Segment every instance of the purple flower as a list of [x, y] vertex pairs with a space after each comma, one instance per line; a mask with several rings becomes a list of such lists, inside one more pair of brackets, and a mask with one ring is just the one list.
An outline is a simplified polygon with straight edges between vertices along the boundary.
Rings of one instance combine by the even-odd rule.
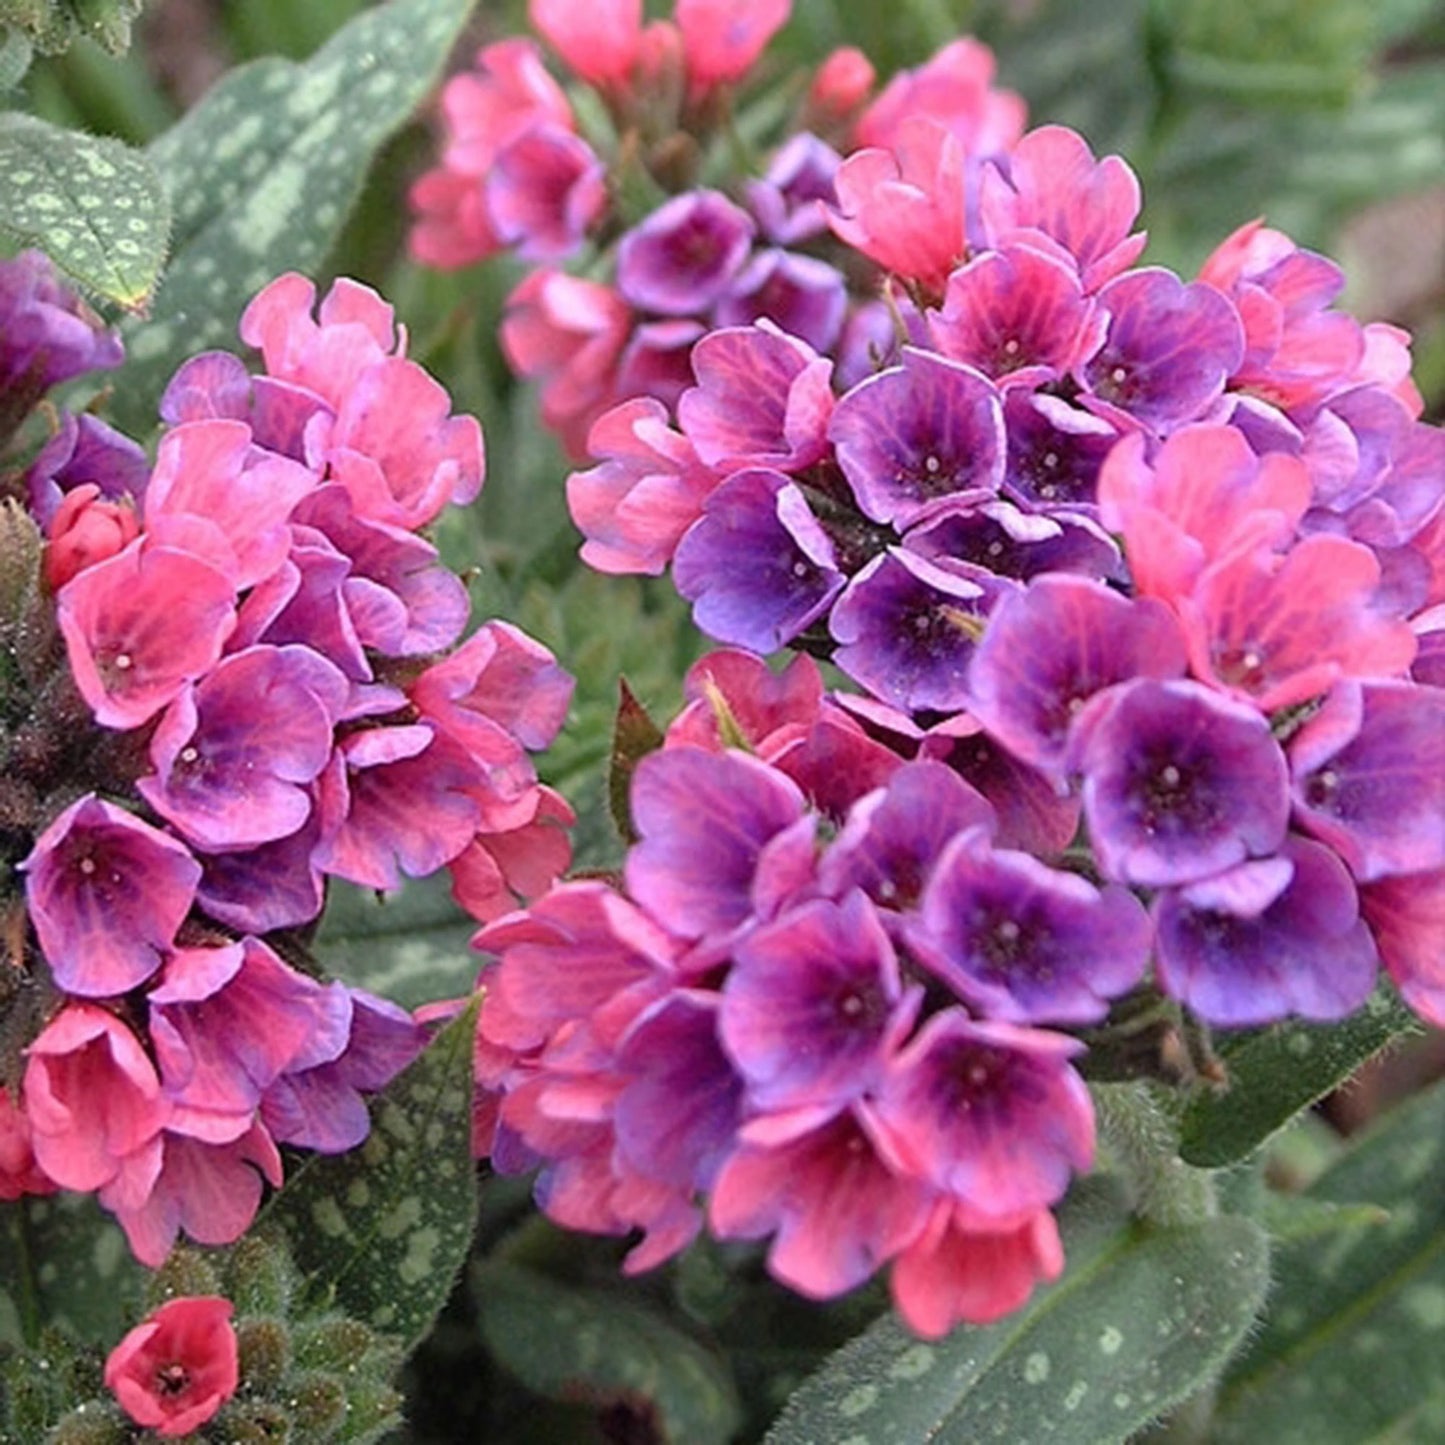
[[1007, 460], [1002, 489], [1024, 506], [1049, 510], [1068, 507], [1095, 512], [1099, 469], [1121, 435], [1114, 425], [1057, 397], [1014, 390], [1004, 398], [1004, 419], [1007, 438]]
[[690, 1190], [709, 1188], [724, 1157], [735, 1145], [743, 1085], [719, 1042], [719, 996], [711, 990], [678, 990], [652, 1006], [630, 1027], [618, 1051], [618, 1066], [629, 1078], [617, 1100], [615, 1118], [618, 1151], [631, 1167], [670, 1186]]
[[1084, 294], [1076, 271], [1067, 263], [1026, 245], [1014, 244], [979, 255], [950, 275], [942, 311], [930, 317], [930, 330], [940, 353], [979, 370], [1002, 385], [1033, 387], [1055, 379], [1084, 363], [1102, 343], [1107, 319]]
[[723, 1045], [746, 1081], [750, 1101], [763, 1110], [781, 1110], [820, 1106], [838, 1107], [863, 1095], [876, 1081], [884, 1059], [895, 1050], [910, 1029], [921, 998], [921, 989], [902, 990], [894, 949], [871, 902], [856, 889], [837, 904], [823, 899], [804, 903], [749, 934], [735, 949], [724, 991], [719, 1023]]
[[963, 562], [997, 574], [1023, 581], [1045, 572], [1075, 572], [1099, 578], [1116, 576], [1121, 570], [1119, 549], [1107, 533], [1087, 516], [1065, 512], [1049, 515], [1022, 512], [1008, 500], [994, 498], [973, 503], [960, 500], [911, 530], [904, 539], [909, 549], [932, 560]]
[[1096, 404], [1106, 418], [1116, 410], [1155, 429], [1167, 430], [1194, 418], [1221, 395], [1226, 380], [1238, 366], [1244, 347], [1243, 329], [1233, 302], [1213, 287], [1200, 282], [1186, 284], [1163, 267], [1134, 270], [1108, 283], [1099, 293], [1099, 304], [1110, 314], [1109, 329], [1102, 348], [1075, 373], [1086, 389], [1085, 404]]
[[862, 797], [850, 811], [842, 829], [819, 862], [818, 886], [837, 898], [850, 888], [859, 887], [885, 909], [904, 909], [914, 906], [936, 859], [950, 839], [966, 828], [981, 828], [991, 835], [995, 826], [994, 809], [983, 796], [944, 764], [924, 759], [906, 764], [897, 770], [884, 787]]
[[1445, 864], [1445, 690], [1400, 682], [1338, 683], [1318, 711], [1294, 737], [1288, 747], [1298, 825], [1330, 845], [1343, 858], [1356, 878], [1364, 882], [1390, 874], [1422, 872]]
[[804, 132], [793, 135], [774, 155], [762, 180], [749, 182], [746, 188], [749, 204], [765, 237], [779, 246], [791, 246], [828, 231], [824, 202], [830, 205], [837, 201], [832, 180], [842, 159], [833, 148], [813, 134]]
[[769, 322], [727, 329], [707, 334], [693, 350], [692, 363], [698, 382], [678, 403], [679, 423], [703, 463], [725, 473], [752, 466], [771, 467], [793, 473], [809, 468], [827, 453], [827, 422], [834, 403], [830, 385], [831, 364], [798, 339], [785, 335]]
[[737, 473], [705, 499], [702, 515], [683, 536], [674, 557], [674, 582], [680, 594], [694, 603], [693, 616], [698, 628], [720, 640], [766, 654], [792, 639], [824, 613], [845, 584], [830, 540], [810, 511], [801, 491], [781, 472], [751, 468]]
[[1152, 599], [1128, 599], [1092, 579], [1055, 575], [1036, 578], [1027, 589], [1006, 594], [991, 615], [971, 662], [967, 705], [994, 737], [1018, 757], [1051, 773], [1061, 772], [1072, 721], [1086, 702], [1105, 688], [1139, 677], [1176, 678], [1185, 672], [1184, 641], [1169, 609]]
[[309, 787], [330, 759], [334, 726], [348, 698], [347, 681], [337, 668], [309, 648], [257, 646], [223, 659], [198, 685], [188, 686], [168, 708], [151, 739], [150, 754], [156, 773], [138, 780], [137, 789], [150, 805], [195, 846], [208, 852], [250, 848], [293, 835], [308, 819], [312, 805]]
[[28, 507], [43, 529], [47, 530], [64, 496], [82, 486], [94, 484], [103, 498], [139, 497], [144, 490], [150, 469], [149, 461], [142, 447], [87, 412], [78, 416], [62, 411], [60, 430], [41, 448], [26, 475]]
[[828, 430], [839, 461], [862, 511], [873, 520], [907, 527], [942, 500], [964, 491], [996, 491], [1003, 475], [1005, 444], [1001, 405], [997, 391], [983, 375], [969, 367], [914, 348], [904, 348], [901, 363], [858, 384], [837, 402]]
[[308, 1045], [265, 1090], [261, 1100], [261, 1118], [277, 1142], [338, 1154], [361, 1145], [370, 1131], [370, 1117], [361, 1092], [381, 1089], [416, 1057], [426, 1042], [426, 1032], [403, 1008], [362, 990], [347, 988], [349, 1032], [339, 1053], [332, 1039], [317, 1029]]
[[480, 809], [471, 792], [481, 782], [478, 770], [461, 747], [429, 725], [419, 724], [376, 728], [352, 734], [335, 750], [318, 783], [322, 838], [313, 858], [323, 871], [375, 890], [400, 888], [402, 876], [426, 877], [458, 855], [477, 833]]
[[107, 997], [125, 993], [156, 971], [193, 902], [202, 869], [184, 845], [114, 805], [88, 794], [69, 806], [45, 829], [21, 867], [27, 874], [27, 907], [43, 953], [61, 990], [87, 997]]
[[675, 747], [648, 755], [637, 767], [630, 797], [634, 824], [641, 838], [628, 857], [625, 871], [628, 893], [663, 925], [682, 937], [695, 938], [725, 932], [744, 922], [753, 913], [753, 889], [766, 846], [804, 817], [803, 795], [786, 777], [757, 759], [737, 752], [714, 754], [690, 747]]
[[351, 1003], [345, 987], [338, 983], [324, 986], [284, 964], [268, 946], [253, 937], [228, 947], [183, 949], [172, 955], [160, 984], [150, 992], [150, 1031], [163, 1084], [175, 1107], [168, 1128], [213, 1143], [229, 1142], [248, 1131], [264, 1090], [303, 1056], [334, 1058], [346, 1044], [351, 1022]]
[[672, 198], [622, 237], [617, 256], [617, 289], [631, 305], [666, 315], [690, 316], [710, 308], [721, 296], [748, 258], [755, 226], [749, 216], [716, 191], [700, 190]]
[[1209, 1023], [1233, 1027], [1266, 1024], [1292, 1013], [1319, 1020], [1339, 1019], [1361, 1007], [1374, 985], [1378, 960], [1375, 945], [1360, 912], [1355, 888], [1344, 866], [1323, 846], [1292, 835], [1275, 857], [1244, 863], [1219, 875], [1160, 895], [1155, 904], [1158, 937], [1156, 966], [1161, 986]]
[[890, 1062], [875, 1107], [880, 1143], [900, 1167], [942, 1189], [987, 1218], [1001, 1219], [1051, 1204], [1065, 1192], [1072, 1172], [1088, 1170], [1093, 1158], [1093, 1108], [1083, 1081], [1067, 1062], [1083, 1045], [1066, 1036], [999, 1022], [973, 1021], [955, 1007], [933, 1016], [915, 1039]]
[[758, 251], [716, 306], [715, 319], [720, 326], [741, 326], [766, 317], [785, 333], [798, 337], [821, 352], [833, 346], [840, 334], [848, 303], [845, 279], [836, 268], [821, 260], [778, 249]]
[[314, 812], [299, 832], [253, 849], [202, 856], [204, 872], [197, 891], [197, 901], [207, 914], [243, 933], [261, 934], [306, 923], [319, 916], [324, 902], [323, 874], [312, 859], [320, 837], [319, 822]]
[[1191, 883], [1251, 858], [1273, 853], [1283, 841], [1290, 808], [1285, 758], [1263, 715], [1193, 682], [1138, 679], [1100, 694], [1073, 740], [1073, 760], [1084, 775], [1082, 799], [1095, 856], [1105, 876], [1121, 882], [1151, 886]]
[[983, 625], [980, 618], [1007, 584], [974, 567], [943, 567], [901, 548], [892, 548], [869, 563], [850, 582], [834, 608], [829, 627], [840, 645], [833, 658], [837, 666], [880, 698], [905, 711], [956, 711], [965, 706], [968, 663]]
[[921, 959], [969, 1005], [988, 1017], [1017, 1022], [1076, 1024], [1096, 1022], [1108, 1012], [1107, 1000], [1126, 992], [1142, 978], [1149, 958], [1153, 930], [1142, 906], [1128, 890], [1111, 885], [1099, 890], [1082, 877], [1046, 867], [1027, 853], [992, 848], [982, 830], [973, 829], [954, 839], [937, 863], [907, 937]]
[[124, 357], [119, 337], [107, 331], [75, 295], [58, 281], [52, 264], [42, 252], [30, 249], [9, 260], [0, 260], [0, 442], [7, 438], [39, 398], [54, 385], [89, 370], [116, 367]]

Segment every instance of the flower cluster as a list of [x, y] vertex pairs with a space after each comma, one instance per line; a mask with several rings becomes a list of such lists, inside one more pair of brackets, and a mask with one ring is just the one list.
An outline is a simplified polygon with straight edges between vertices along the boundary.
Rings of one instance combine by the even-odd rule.
[[[1058, 798], [1082, 808], [1084, 865], [1098, 878], [1142, 891], [1154, 910], [1156, 981], [1210, 1022], [1245, 1026], [1291, 1014], [1339, 1018], [1364, 1000], [1380, 959], [1426, 1018], [1445, 1019], [1438, 941], [1445, 907], [1445, 699], [1439, 658], [1445, 629], [1445, 436], [1419, 419], [1405, 333], [1334, 310], [1338, 268], [1255, 223], [1231, 236], [1188, 284], [1161, 267], [1136, 268], [1138, 184], [1117, 157], [1098, 162], [1074, 132], [1045, 126], [970, 177], [941, 128], [920, 121], [938, 155], [908, 180], [909, 149], [860, 151], [840, 168], [838, 231], [902, 274], [914, 303], [900, 313], [900, 347], [873, 375], [837, 393], [832, 360], [770, 324], [718, 329], [698, 342], [675, 428], [644, 400], [617, 407], [593, 431], [602, 464], [570, 478], [569, 497], [592, 564], [609, 571], [672, 571], [700, 626], [714, 637], [764, 653], [787, 643], [826, 655], [909, 731], [978, 727]], [[957, 223], [909, 216], [952, 205]]]
[[[605, 122], [581, 134], [579, 115], [529, 39], [506, 39], [479, 52], [476, 70], [456, 76], [442, 94], [446, 133], [440, 165], [415, 183], [412, 253], [428, 265], [459, 267], [507, 248], [536, 266], [510, 298], [501, 341], [515, 371], [542, 381], [542, 417], [576, 455], [585, 455], [590, 426], [613, 402], [647, 396], [670, 408], [687, 385], [690, 348], [708, 329], [768, 318], [820, 351], [837, 347], [854, 373], [870, 370], [871, 349], [889, 341], [892, 321], [875, 292], [876, 269], [857, 253], [846, 259], [826, 223], [843, 152], [903, 142], [915, 117], [926, 114], [972, 160], [1007, 150], [1023, 128], [1024, 108], [1017, 96], [992, 88], [993, 57], [973, 40], [956, 41], [918, 71], [901, 74], [869, 105], [873, 68], [857, 50], [837, 51], [822, 67], [787, 136], [734, 195], [702, 183], [719, 169], [738, 170], [732, 98], [791, 9], [787, 0], [678, 0], [674, 18], [643, 26], [641, 0], [532, 0], [531, 23], [578, 79], [592, 87]], [[611, 281], [568, 274], [557, 265], [590, 242], [606, 251]], [[719, 167], [708, 159], [725, 146], [730, 151]]]
[[508, 910], [567, 866], [569, 809], [537, 781], [526, 752], [546, 745], [561, 723], [572, 684], [545, 649], [511, 626], [493, 621], [459, 644], [470, 606], [465, 587], [420, 532], [447, 504], [471, 501], [483, 482], [483, 440], [475, 419], [451, 416], [447, 393], [410, 359], [389, 307], [367, 287], [339, 280], [317, 308], [312, 283], [294, 274], [271, 283], [246, 309], [240, 332], [263, 356], [261, 375], [225, 351], [195, 357], [174, 376], [160, 407], [169, 425], [135, 491], [113, 496], [44, 449], [18, 488], [32, 502], [33, 522], [8, 503], [5, 566], [19, 571], [28, 526], [32, 582], [5, 588], [17, 611], [3, 620], [4, 880], [10, 962], [26, 986], [8, 996], [7, 1038], [24, 1051], [23, 1082], [7, 1112], [7, 1189], [33, 1178], [99, 1195], [145, 1262], [159, 1263], [182, 1230], [204, 1244], [235, 1240], [254, 1216], [264, 1180], [281, 1183], [280, 1144], [337, 1153], [361, 1143], [370, 1125], [362, 1093], [382, 1087], [423, 1045], [425, 1029], [395, 1004], [306, 972], [302, 931], [321, 914], [328, 876], [382, 891], [448, 867], [457, 901], [481, 920]]
[[1144, 974], [1150, 944], [1149, 916], [1132, 894], [1038, 862], [1012, 797], [1014, 766], [1004, 754], [975, 769], [976, 786], [938, 757], [902, 758], [823, 692], [817, 666], [799, 657], [777, 678], [755, 657], [722, 651], [699, 662], [687, 680], [691, 704], [670, 729], [665, 748], [641, 760], [630, 795], [638, 842], [627, 858], [624, 887], [575, 881], [480, 932], [476, 944], [499, 958], [481, 977], [486, 991], [478, 1043], [479, 1145], [504, 1170], [542, 1162], [538, 1200], [559, 1224], [600, 1232], [645, 1231], [627, 1266], [646, 1269], [684, 1246], [701, 1226], [700, 1195], [712, 1233], [727, 1239], [774, 1235], [767, 1262], [775, 1277], [814, 1299], [846, 1292], [888, 1263], [900, 1313], [924, 1335], [1005, 1314], [1063, 1267], [1051, 1207], [1092, 1159], [1095, 1127], [1088, 1093], [1072, 1062], [1083, 1046], [1054, 1027], [1095, 1021]]

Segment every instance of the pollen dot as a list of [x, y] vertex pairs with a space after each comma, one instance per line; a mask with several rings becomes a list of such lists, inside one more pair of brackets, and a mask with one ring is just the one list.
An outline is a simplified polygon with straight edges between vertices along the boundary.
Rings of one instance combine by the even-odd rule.
[[128, 671], [133, 665], [131, 656], [127, 653], [119, 653], [114, 660], [114, 667], [120, 671]]
[[1020, 349], [1019, 343], [1016, 339], [1010, 338], [1004, 344], [1003, 349], [1005, 353], [1011, 356], [1017, 354]]
[[1257, 651], [1249, 650], [1243, 656], [1243, 661], [1244, 665], [1247, 669], [1252, 670], [1259, 668], [1262, 662], [1262, 657]]
[[998, 541], [993, 541], [987, 548], [987, 555], [993, 557], [997, 557], [1003, 553], [1004, 549], [1003, 544]]
[[193, 746], [187, 746], [180, 751], [179, 758], [180, 761], [188, 764], [193, 763], [198, 759], [199, 755], [198, 750]]
[[989, 1076], [987, 1068], [982, 1063], [974, 1063], [967, 1069], [967, 1078], [969, 1083], [975, 1086], [980, 1086], [987, 1082]]
[[807, 575], [808, 569], [806, 565], [803, 561], [799, 560], [794, 563], [791, 570], [795, 577], [802, 578]]
[[97, 864], [90, 858], [83, 858], [79, 864], [79, 869], [82, 874], [89, 876], [95, 873]]
[[1117, 384], [1121, 384], [1127, 379], [1128, 373], [1125, 367], [1120, 366], [1115, 368], [1110, 372], [1110, 377], [1113, 382]]
[[1160, 776], [1161, 781], [1166, 787], [1171, 788], [1177, 787], [1181, 779], [1181, 773], [1177, 766], [1169, 764], [1162, 769]]
[[1020, 932], [1019, 925], [1011, 919], [1001, 922], [996, 931], [999, 938], [1003, 941], [1011, 943], [1017, 941]]
[[1051, 469], [1057, 468], [1059, 464], [1060, 459], [1057, 452], [1051, 451], [1045, 454], [1042, 459], [1044, 467]]
[[931, 475], [937, 474], [940, 469], [941, 464], [937, 456], [931, 454], [925, 458], [924, 465], [925, 470]]

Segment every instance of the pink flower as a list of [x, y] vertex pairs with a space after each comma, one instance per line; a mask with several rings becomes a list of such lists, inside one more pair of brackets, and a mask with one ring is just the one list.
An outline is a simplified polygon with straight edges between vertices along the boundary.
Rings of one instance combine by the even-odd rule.
[[55, 593], [79, 572], [120, 552], [139, 534], [139, 527], [134, 508], [128, 500], [113, 501], [103, 498], [99, 485], [90, 483], [78, 487], [64, 496], [50, 524], [44, 559], [45, 582]]
[[172, 1109], [164, 1095], [154, 1067], [133, 1032], [111, 1013], [91, 1003], [67, 1003], [28, 1048], [23, 1094], [36, 1160], [47, 1175], [64, 1188], [86, 1191], [107, 1187], [132, 1199], [143, 1200], [153, 1187], [161, 1164], [160, 1133]]
[[891, 149], [864, 149], [846, 159], [834, 177], [839, 210], [830, 220], [837, 235], [888, 270], [940, 294], [948, 276], [967, 252], [965, 225], [964, 149], [959, 139], [939, 123], [921, 115], [901, 121]]
[[627, 84], [640, 52], [642, 29], [642, 0], [529, 0], [528, 15], [533, 28], [541, 34], [578, 77], [602, 89], [621, 88]]
[[760, 56], [767, 43], [788, 18], [792, 0], [677, 0], [675, 19], [682, 38], [690, 95], [695, 98], [715, 87], [742, 79]]
[[866, 101], [876, 78], [875, 68], [864, 52], [856, 47], [849, 46], [836, 49], [829, 54], [817, 71], [808, 93], [808, 109], [825, 124], [846, 119]]
[[39, 1167], [33, 1153], [31, 1128], [27, 1115], [12, 1101], [8, 1091], [0, 1086], [0, 1201], [12, 1201], [27, 1195], [40, 1195], [54, 1193], [57, 1187]]
[[142, 535], [117, 554], [79, 573], [62, 588], [57, 600], [57, 617], [77, 687], [102, 726], [126, 729], [140, 726], [178, 695], [187, 683], [207, 671], [219, 658], [223, 644], [235, 626], [234, 585], [224, 573], [193, 554]]
[[898, 72], [858, 121], [853, 137], [858, 147], [888, 147], [895, 144], [905, 121], [923, 115], [944, 125], [972, 154], [985, 155], [1007, 151], [1021, 136], [1026, 118], [1026, 103], [1016, 93], [992, 88], [996, 62], [990, 49], [967, 36], [944, 47], [920, 68]]
[[170, 1300], [124, 1337], [107, 1358], [104, 1379], [127, 1414], [136, 1424], [153, 1428], [164, 1439], [187, 1434], [208, 1422], [235, 1392], [239, 1377], [238, 1341], [230, 1322], [234, 1308], [228, 1300], [212, 1296], [185, 1296]]

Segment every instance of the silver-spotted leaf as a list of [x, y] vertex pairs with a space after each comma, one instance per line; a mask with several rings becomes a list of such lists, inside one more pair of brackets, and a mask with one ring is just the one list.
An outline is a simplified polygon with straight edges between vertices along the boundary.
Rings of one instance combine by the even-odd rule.
[[726, 1363], [717, 1355], [659, 1315], [614, 1290], [594, 1289], [562, 1282], [512, 1261], [493, 1259], [477, 1265], [472, 1283], [482, 1334], [491, 1353], [531, 1390], [549, 1399], [594, 1405], [600, 1410], [627, 1405], [652, 1424], [659, 1445], [727, 1445], [740, 1421], [740, 1408]]
[[1201, 1086], [1185, 1111], [1181, 1125], [1181, 1154], [1187, 1163], [1206, 1168], [1225, 1166], [1248, 1156], [1276, 1132], [1354, 1072], [1362, 1063], [1400, 1038], [1421, 1028], [1418, 1021], [1388, 985], [1382, 983], [1360, 1011], [1342, 1022], [1324, 1025], [1289, 1022], [1224, 1038], [1217, 1049], [1231, 1082], [1224, 1092]]
[[1153, 1229], [1129, 1221], [1118, 1196], [1099, 1180], [1077, 1187], [1061, 1218], [1068, 1260], [1065, 1276], [1015, 1314], [988, 1328], [960, 1328], [936, 1343], [920, 1342], [893, 1317], [885, 1317], [838, 1353], [797, 1392], [767, 1438], [767, 1445], [1044, 1445], [1117, 1445], [1212, 1378], [1237, 1345], [1263, 1303], [1268, 1280], [1268, 1246], [1263, 1232], [1246, 1218], [1222, 1217], [1187, 1226]]
[[40, 1324], [62, 1328], [75, 1338], [110, 1345], [141, 1315], [145, 1273], [135, 1261], [120, 1229], [90, 1195], [61, 1193], [51, 1196], [31, 1196], [0, 1205], [0, 1341], [18, 1345], [31, 1340]]
[[472, 5], [472, 0], [391, 0], [354, 18], [305, 64], [267, 58], [233, 70], [189, 113], [148, 148], [169, 189], [176, 213], [173, 256], [150, 319], [126, 332], [129, 363], [117, 374], [115, 410], [122, 425], [138, 431], [154, 424], [156, 400], [173, 370], [186, 357], [208, 347], [236, 345], [236, 324], [247, 301], [273, 277], [288, 270], [315, 271], [320, 267], [354, 203], [374, 154], [412, 113], [434, 81]]
[[396, 1338], [408, 1351], [425, 1335], [443, 1305], [466, 1255], [475, 1223], [477, 1196], [471, 1148], [473, 1043], [478, 1005], [475, 1001], [440, 1032], [416, 1061], [371, 1100], [372, 1131], [361, 1148], [335, 1157], [310, 1156], [263, 1211], [261, 1222], [283, 1232], [312, 1297], [337, 1303], [348, 1314]]
[[117, 140], [86, 135], [16, 112], [0, 112], [0, 230], [25, 246], [39, 247], [84, 290], [133, 311], [141, 308], [152, 291], [165, 256], [171, 216], [166, 194], [151, 158]]
[[1263, 1328], [1227, 1376], [1220, 1396], [1213, 1445], [1361, 1445], [1389, 1440], [1422, 1445], [1445, 1437], [1421, 1422], [1445, 1420], [1445, 1384], [1438, 1367], [1445, 1344], [1445, 1084], [1400, 1107], [1332, 1164], [1305, 1193], [1307, 1201], [1342, 1205], [1368, 1202], [1389, 1211], [1383, 1223], [1285, 1245], [1276, 1256], [1276, 1284]]

